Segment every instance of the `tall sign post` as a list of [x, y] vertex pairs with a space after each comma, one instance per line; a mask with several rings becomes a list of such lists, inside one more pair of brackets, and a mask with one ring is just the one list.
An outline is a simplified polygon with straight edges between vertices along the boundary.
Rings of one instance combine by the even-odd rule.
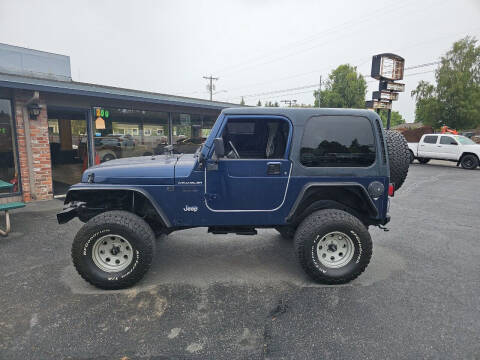
[[405, 59], [397, 55], [390, 53], [385, 53], [373, 56], [372, 60], [371, 75], [372, 78], [379, 80], [379, 90], [372, 93], [372, 100], [366, 101], [366, 107], [375, 110], [379, 113], [381, 109], [388, 109], [387, 126], [389, 130], [390, 126], [392, 102], [398, 100], [399, 92], [403, 92], [405, 89], [405, 84], [395, 82], [395, 81], [402, 80], [404, 75], [404, 67]]

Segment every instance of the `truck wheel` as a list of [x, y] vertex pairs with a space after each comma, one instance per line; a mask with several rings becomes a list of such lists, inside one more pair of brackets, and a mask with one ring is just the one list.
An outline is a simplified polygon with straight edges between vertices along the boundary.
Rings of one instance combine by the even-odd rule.
[[284, 227], [276, 227], [275, 230], [285, 239], [290, 240], [294, 238], [295, 232], [295, 228], [286, 226], [282, 226]]
[[300, 225], [295, 234], [294, 246], [296, 255], [304, 271], [315, 281], [324, 284], [341, 284], [349, 282], [359, 276], [369, 264], [372, 253], [372, 241], [367, 229], [358, 219], [345, 211], [334, 209], [318, 210], [308, 216]]
[[415, 158], [414, 153], [410, 150], [409, 149], [410, 155], [409, 153], [410, 157], [410, 164], [412, 164], [414, 162]]
[[418, 158], [418, 160], [421, 164], [425, 164], [429, 162], [431, 160], [428, 158]]
[[410, 162], [410, 152], [407, 141], [401, 133], [397, 131], [387, 130], [386, 129], [385, 134], [390, 170], [390, 181], [395, 184], [395, 189], [398, 190], [403, 184], [407, 176]]
[[140, 217], [132, 213], [124, 211], [110, 211], [99, 214], [88, 221], [80, 230], [75, 237], [72, 247], [72, 257], [74, 265], [80, 275], [88, 282], [97, 287], [104, 289], [121, 289], [129, 287], [136, 283], [143, 277], [150, 267], [155, 251], [155, 236], [149, 225]]
[[107, 154], [103, 156], [102, 161], [103, 162], [105, 162], [110, 161], [115, 159], [115, 156], [113, 154], [107, 153]]
[[479, 160], [475, 155], [471, 154], [467, 154], [463, 156], [461, 160], [461, 165], [463, 169], [472, 170], [476, 169], [479, 164]]

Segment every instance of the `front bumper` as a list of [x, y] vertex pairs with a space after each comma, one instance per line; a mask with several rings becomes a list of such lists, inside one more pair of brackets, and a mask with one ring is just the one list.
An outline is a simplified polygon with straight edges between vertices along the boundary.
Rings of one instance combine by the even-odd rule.
[[57, 214], [57, 220], [59, 224], [63, 224], [68, 222], [72, 219], [78, 216], [79, 216], [79, 211], [80, 211], [84, 208], [86, 203], [84, 202], [70, 202], [64, 207], [63, 211]]

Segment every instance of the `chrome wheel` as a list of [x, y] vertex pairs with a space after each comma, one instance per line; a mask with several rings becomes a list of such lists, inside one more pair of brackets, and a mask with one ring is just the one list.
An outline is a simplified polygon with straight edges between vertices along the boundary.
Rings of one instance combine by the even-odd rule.
[[[353, 257], [355, 248], [353, 242], [349, 236], [341, 232], [335, 231], [327, 234], [320, 239], [317, 244], [317, 256], [320, 262], [327, 268], [339, 268], [348, 264]], [[320, 236], [318, 234], [316, 241]]]
[[106, 272], [118, 272], [123, 270], [129, 266], [133, 259], [133, 250], [131, 245], [126, 239], [119, 235], [110, 234], [97, 239], [92, 249], [92, 260], [98, 268]]

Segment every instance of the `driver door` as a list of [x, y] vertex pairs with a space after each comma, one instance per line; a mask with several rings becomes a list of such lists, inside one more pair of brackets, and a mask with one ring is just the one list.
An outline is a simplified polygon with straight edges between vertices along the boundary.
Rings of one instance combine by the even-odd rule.
[[227, 212], [258, 211], [275, 211], [283, 205], [289, 181], [291, 164], [288, 158], [288, 150], [291, 134], [291, 124], [286, 118], [275, 116], [231, 116], [226, 119], [226, 123], [221, 133], [225, 148], [225, 157], [221, 158], [216, 161], [210, 159], [205, 171], [206, 189], [205, 197], [208, 208], [213, 211]]

